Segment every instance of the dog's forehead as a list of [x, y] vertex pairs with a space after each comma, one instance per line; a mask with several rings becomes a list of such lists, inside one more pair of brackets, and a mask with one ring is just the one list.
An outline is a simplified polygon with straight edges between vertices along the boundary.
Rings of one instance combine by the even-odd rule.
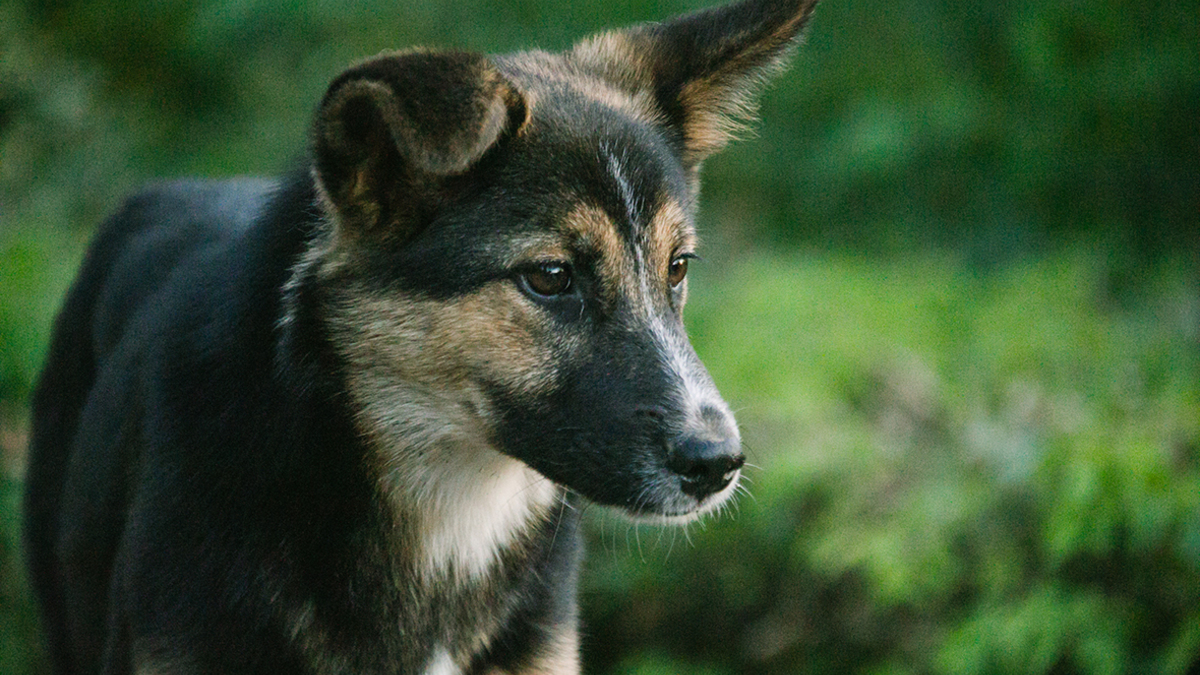
[[594, 146], [585, 165], [576, 167], [582, 180], [575, 181], [567, 202], [568, 217], [555, 220], [557, 229], [569, 234], [595, 238], [613, 236], [620, 240], [629, 251], [663, 248], [652, 244], [659, 240], [669, 241], [676, 248], [685, 244], [693, 229], [691, 216], [684, 203], [686, 196], [673, 187], [669, 173], [651, 152], [619, 137], [593, 139]]
[[686, 194], [672, 178], [669, 161], [664, 163], [652, 149], [639, 144], [637, 139], [609, 131], [605, 136], [570, 141], [575, 146], [576, 162], [558, 164], [557, 169], [573, 176], [563, 181], [562, 200], [551, 217], [542, 222], [546, 233], [563, 245], [568, 258], [581, 254], [596, 256], [602, 275], [628, 279], [655, 269], [665, 269], [670, 259], [681, 252], [690, 252], [695, 246], [695, 229]]
[[558, 221], [568, 230], [583, 233], [609, 228], [628, 246], [644, 248], [651, 238], [671, 238], [677, 246], [686, 245], [693, 235], [692, 214], [695, 199], [693, 183], [661, 126], [627, 95], [571, 69], [556, 54], [528, 53], [508, 57], [505, 69], [528, 100], [529, 117], [522, 131], [521, 170], [535, 174], [521, 179], [542, 183], [546, 192], [558, 192], [560, 208], [577, 216], [583, 206], [591, 208], [588, 218], [573, 217]]

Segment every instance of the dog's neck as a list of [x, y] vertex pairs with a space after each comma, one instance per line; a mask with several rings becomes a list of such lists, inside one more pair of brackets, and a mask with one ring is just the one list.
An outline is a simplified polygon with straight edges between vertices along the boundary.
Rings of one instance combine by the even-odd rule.
[[381, 489], [396, 519], [409, 563], [418, 577], [480, 582], [491, 573], [505, 552], [518, 545], [545, 522], [562, 496], [562, 489], [521, 462], [495, 450], [484, 437], [472, 406], [464, 406], [401, 386], [402, 392], [383, 386], [382, 378], [350, 378], [351, 398], [358, 400], [357, 425], [371, 444]]
[[483, 443], [460, 442], [456, 439], [445, 439], [420, 450], [406, 448], [388, 451], [380, 478], [386, 495], [410, 536], [415, 537], [412, 562], [416, 571], [426, 578], [448, 578], [461, 582], [478, 582], [489, 576], [506, 551], [520, 545], [549, 518], [562, 493], [560, 488], [520, 462], [501, 454]]

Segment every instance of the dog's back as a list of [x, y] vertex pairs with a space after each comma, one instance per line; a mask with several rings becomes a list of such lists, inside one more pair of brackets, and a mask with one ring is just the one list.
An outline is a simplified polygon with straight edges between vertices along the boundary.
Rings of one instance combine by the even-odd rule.
[[[57, 319], [45, 367], [34, 393], [30, 459], [26, 476], [25, 545], [32, 581], [41, 601], [49, 650], [60, 672], [67, 672], [65, 654], [75, 650], [81, 663], [98, 661], [106, 629], [106, 599], [109, 577], [128, 497], [123, 480], [96, 480], [91, 487], [103, 493], [87, 495], [101, 505], [94, 521], [72, 524], [61, 522], [64, 483], [81, 413], [90, 395], [99, 399], [116, 392], [94, 391], [96, 374], [108, 358], [135, 316], [164, 289], [170, 276], [177, 273], [206, 246], [217, 246], [242, 234], [263, 207], [274, 185], [260, 180], [185, 182], [160, 185], [133, 197], [98, 232]], [[91, 574], [75, 582], [94, 590], [86, 600], [73, 591], [69, 613], [58, 556], [67, 549], [59, 534], [68, 527], [74, 532], [73, 547], [86, 563], [80, 567]], [[80, 502], [78, 494], [66, 497]]]

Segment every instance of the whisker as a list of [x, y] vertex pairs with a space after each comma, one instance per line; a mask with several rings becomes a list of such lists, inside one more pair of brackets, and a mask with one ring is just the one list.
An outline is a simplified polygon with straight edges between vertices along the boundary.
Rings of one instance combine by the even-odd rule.
[[748, 488], [744, 486], [740, 486], [740, 494], [743, 494], [750, 499], [756, 503], [758, 502], [757, 498], [752, 491]]

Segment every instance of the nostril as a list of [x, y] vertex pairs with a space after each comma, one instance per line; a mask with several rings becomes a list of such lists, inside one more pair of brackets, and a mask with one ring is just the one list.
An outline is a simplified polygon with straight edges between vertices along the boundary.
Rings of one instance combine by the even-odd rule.
[[698, 499], [702, 499], [727, 487], [745, 462], [745, 457], [740, 453], [738, 442], [731, 440], [702, 440], [694, 438], [684, 438], [675, 443], [668, 458], [667, 467], [681, 478], [681, 487], [684, 492]]
[[676, 459], [676, 464], [678, 468], [674, 470], [686, 479], [706, 479], [710, 477], [723, 476], [739, 469], [744, 463], [744, 455], [726, 456], [705, 459]]
[[739, 454], [730, 459], [730, 465], [727, 469], [727, 471], [735, 471], [743, 467], [745, 463], [745, 455]]

